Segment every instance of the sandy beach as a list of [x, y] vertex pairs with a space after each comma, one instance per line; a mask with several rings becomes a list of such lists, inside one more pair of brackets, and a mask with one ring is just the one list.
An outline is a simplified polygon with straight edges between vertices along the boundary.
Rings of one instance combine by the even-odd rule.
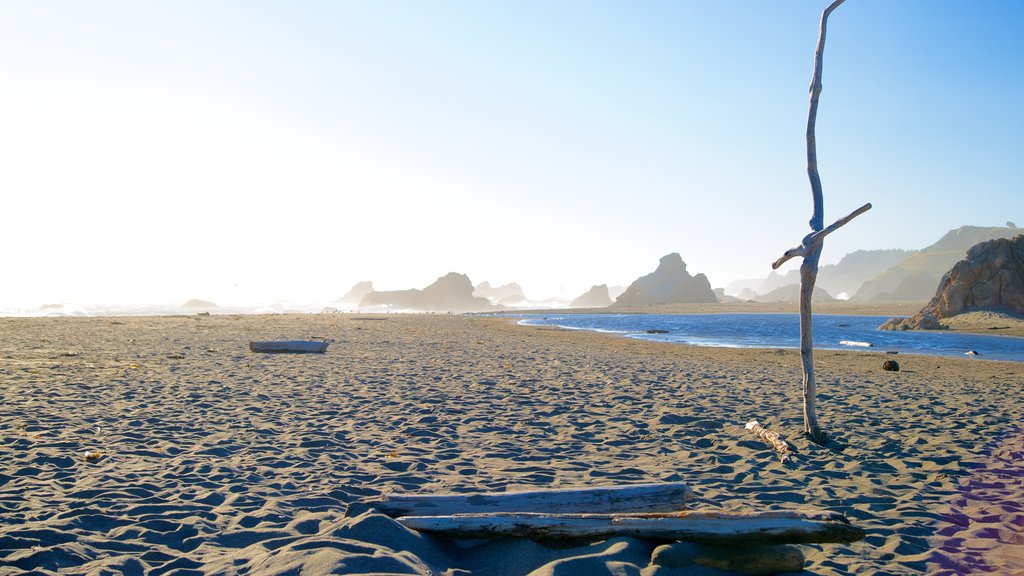
[[[898, 355], [901, 372], [882, 371], [883, 352], [817, 352], [820, 422], [834, 442], [823, 448], [801, 438], [800, 371], [797, 351], [689, 347], [574, 331], [518, 326], [510, 319], [460, 316], [331, 314], [318, 315], [115, 318], [0, 318], [0, 455], [0, 574], [542, 574], [723, 574], [651, 564], [655, 543], [625, 537], [556, 547], [525, 540], [454, 542], [414, 532], [373, 511], [346, 516], [349, 506], [363, 498], [392, 493], [499, 491], [684, 481], [697, 493], [694, 508], [761, 511], [817, 507], [839, 511], [868, 532], [865, 540], [851, 544], [803, 545], [806, 574], [1024, 573], [1024, 363]], [[250, 340], [332, 339], [324, 355], [267, 355], [248, 352]], [[796, 459], [784, 465], [767, 445], [742, 428], [752, 418], [768, 424], [799, 450]]]

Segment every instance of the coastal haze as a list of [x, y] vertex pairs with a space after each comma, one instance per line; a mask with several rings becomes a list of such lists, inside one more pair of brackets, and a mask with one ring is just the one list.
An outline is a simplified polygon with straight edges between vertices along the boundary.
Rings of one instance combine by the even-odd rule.
[[[0, 574], [553, 576], [728, 574], [1024, 574], [1024, 236], [1022, 232], [1024, 3], [1011, 1], [668, 2], [540, 1], [39, 2], [0, 2], [0, 180], [4, 274], [0, 293]], [[807, 180], [807, 89], [821, 14], [841, 3], [830, 19], [816, 136], [826, 224], [857, 214], [827, 239], [816, 276], [769, 266], [786, 253], [817, 260], [817, 244], [801, 250], [813, 204]]]
[[[764, 5], [686, 2], [631, 7], [610, 3], [302, 3], [289, 5], [53, 2], [0, 4], [0, 50], [15, 56], [0, 61], [0, 143], [6, 280], [0, 294], [0, 311], [39, 311], [44, 304], [173, 307], [197, 298], [228, 311], [320, 310], [364, 280], [382, 292], [423, 289], [452, 272], [495, 287], [518, 284], [529, 302], [567, 305], [602, 284], [620, 292], [655, 268], [660, 257], [678, 252], [692, 275], [704, 274], [713, 289], [769, 274], [769, 264], [809, 231], [810, 197], [803, 164], [807, 90], [820, 7], [808, 4]], [[1023, 120], [1016, 100], [1024, 87], [1024, 43], [1016, 27], [1022, 7], [1014, 2], [891, 3], [866, 0], [848, 3], [830, 25], [817, 138], [828, 222], [869, 201], [875, 208], [827, 240], [821, 262], [827, 266], [858, 250], [921, 250], [960, 226], [1002, 227], [1007, 220], [1021, 221]]]

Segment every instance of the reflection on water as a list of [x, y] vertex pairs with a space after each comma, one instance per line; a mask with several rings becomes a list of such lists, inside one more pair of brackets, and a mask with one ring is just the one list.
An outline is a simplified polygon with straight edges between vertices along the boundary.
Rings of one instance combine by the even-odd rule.
[[[523, 315], [525, 324], [561, 326], [567, 328], [620, 333], [628, 337], [706, 346], [773, 348], [799, 348], [799, 316], [795, 314], [714, 314], [692, 315], [610, 314], [575, 314], [553, 315]], [[964, 357], [967, 352], [974, 351], [983, 359], [1024, 361], [1024, 338], [984, 335], [944, 331], [880, 331], [876, 328], [890, 317], [872, 316], [815, 315], [813, 324], [814, 346], [819, 349], [839, 349], [867, 351], [895, 351], [906, 354], [922, 354]]]

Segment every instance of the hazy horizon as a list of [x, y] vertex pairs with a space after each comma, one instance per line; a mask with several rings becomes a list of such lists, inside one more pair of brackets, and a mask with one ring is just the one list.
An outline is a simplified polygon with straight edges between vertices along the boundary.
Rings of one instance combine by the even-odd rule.
[[[659, 257], [678, 251], [691, 274], [704, 273], [717, 289], [734, 280], [768, 276], [771, 262], [806, 235], [812, 202], [805, 171], [804, 131], [813, 51], [823, 1], [777, 4], [726, 2], [655, 2], [629, 6], [614, 2], [512, 3], [431, 2], [153, 3], [0, 2], [0, 120], [5, 278], [0, 294], [0, 310], [54, 303], [154, 304], [203, 299], [222, 305], [334, 300], [365, 279], [381, 291], [424, 287], [450, 271], [496, 286], [516, 281], [531, 299], [578, 296], [595, 284], [626, 285], [657, 267]], [[848, 0], [830, 18], [817, 136], [827, 224], [869, 201], [875, 207], [826, 240], [822, 265], [861, 249], [921, 249], [954, 227], [1024, 222], [1024, 118], [1018, 100], [1024, 89], [1024, 3]]]

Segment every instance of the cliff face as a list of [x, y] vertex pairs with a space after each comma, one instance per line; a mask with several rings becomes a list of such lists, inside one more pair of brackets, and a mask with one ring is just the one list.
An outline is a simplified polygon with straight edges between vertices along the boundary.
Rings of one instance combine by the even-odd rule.
[[882, 329], [894, 330], [943, 328], [942, 320], [964, 312], [980, 309], [997, 309], [1016, 314], [1024, 314], [1024, 234], [1011, 239], [998, 239], [980, 243], [969, 249], [965, 259], [958, 262], [943, 276], [935, 296], [919, 313], [909, 319], [893, 319], [882, 325]]
[[571, 302], [570, 307], [577, 308], [602, 308], [610, 306], [612, 303], [609, 293], [608, 286], [605, 284], [594, 286], [588, 291]]
[[452, 272], [440, 278], [422, 290], [413, 289], [396, 291], [372, 292], [366, 295], [361, 301], [360, 306], [390, 306], [406, 309], [440, 312], [471, 312], [491, 310], [492, 306], [487, 299], [473, 296], [474, 287], [467, 276]]
[[689, 303], [717, 303], [717, 299], [711, 288], [709, 281], [704, 274], [691, 275], [687, 272], [685, 264], [678, 253], [672, 253], [661, 258], [658, 268], [652, 273], [637, 279], [615, 301], [616, 306]]

